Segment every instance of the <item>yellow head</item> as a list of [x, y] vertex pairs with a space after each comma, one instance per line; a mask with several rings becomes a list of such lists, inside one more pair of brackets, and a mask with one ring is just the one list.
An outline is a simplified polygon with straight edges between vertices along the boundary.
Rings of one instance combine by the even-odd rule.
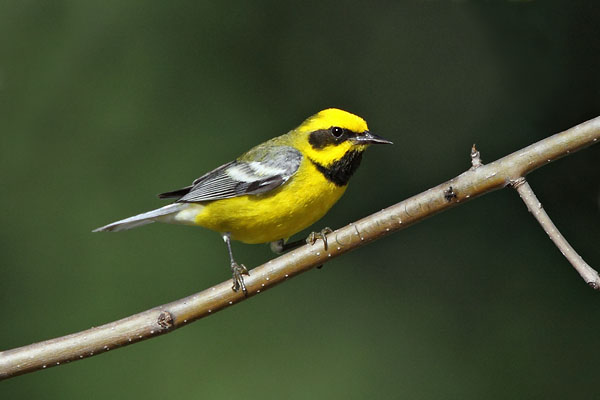
[[304, 153], [314, 163], [326, 168], [331, 167], [334, 163], [355, 160], [355, 165], [352, 171], [357, 167], [363, 152], [370, 144], [390, 144], [393, 143], [369, 132], [366, 121], [358, 116], [339, 109], [331, 108], [322, 111], [308, 118], [297, 128], [290, 133], [294, 139], [294, 145]]
[[361, 132], [368, 131], [368, 127], [366, 122], [363, 118], [348, 112], [334, 108], [330, 108], [321, 111], [305, 120], [297, 129], [304, 132], [309, 132], [336, 126], [355, 132]]

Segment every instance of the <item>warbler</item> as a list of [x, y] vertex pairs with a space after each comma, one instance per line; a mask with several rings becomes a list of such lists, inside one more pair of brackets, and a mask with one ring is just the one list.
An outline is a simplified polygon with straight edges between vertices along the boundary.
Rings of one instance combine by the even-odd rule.
[[[94, 230], [99, 231], [122, 231], [154, 222], [160, 222], [201, 226], [221, 233], [229, 254], [234, 291], [242, 290], [246, 293], [243, 276], [248, 274], [246, 267], [235, 262], [231, 248], [231, 239], [251, 244], [271, 242], [273, 250], [280, 252], [289, 247], [288, 238], [319, 220], [339, 199], [346, 190], [349, 180], [359, 166], [365, 149], [372, 144], [393, 144], [387, 140], [370, 132], [365, 119], [340, 109], [330, 108], [321, 111], [305, 120], [301, 125], [287, 133], [269, 140], [253, 148], [236, 159], [203, 175], [184, 188], [159, 194], [159, 198], [178, 198], [175, 202], [158, 209], [120, 220]], [[321, 237], [326, 245], [325, 230], [322, 234], [311, 234], [313, 244], [316, 237]]]

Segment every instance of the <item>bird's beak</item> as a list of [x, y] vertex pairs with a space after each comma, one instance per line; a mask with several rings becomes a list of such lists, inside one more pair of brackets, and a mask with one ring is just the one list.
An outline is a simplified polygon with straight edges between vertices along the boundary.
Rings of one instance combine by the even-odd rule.
[[356, 144], [393, 144], [392, 142], [372, 133], [368, 131], [364, 131], [360, 136], [351, 137], [351, 141]]

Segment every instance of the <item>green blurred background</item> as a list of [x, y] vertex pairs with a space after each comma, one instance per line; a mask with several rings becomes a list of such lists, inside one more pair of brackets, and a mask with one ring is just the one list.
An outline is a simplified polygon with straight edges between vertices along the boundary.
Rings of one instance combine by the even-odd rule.
[[[316, 227], [339, 227], [451, 178], [469, 167], [469, 146], [475, 142], [488, 162], [600, 114], [600, 10], [594, 2], [509, 2], [315, 3], [80, 1], [4, 1], [0, 3], [0, 169], [2, 188], [0, 221], [1, 309], [0, 349], [7, 349], [89, 328], [186, 296], [229, 278], [225, 247], [218, 234], [202, 229], [157, 224], [118, 234], [91, 234], [93, 228], [164, 204], [154, 194], [181, 186], [262, 141], [287, 131], [323, 107], [340, 107], [366, 117], [372, 131], [394, 141], [395, 145], [370, 149], [344, 197]], [[234, 307], [168, 335], [79, 362], [0, 382], [0, 397], [44, 399], [161, 398], [331, 399], [394, 398], [425, 399], [590, 398], [597, 393], [600, 303], [547, 238], [513, 191], [502, 189], [363, 248]], [[600, 266], [600, 145], [543, 167], [528, 177], [535, 191], [563, 233], [590, 263]], [[253, 267], [273, 257], [267, 246], [234, 244], [237, 259]]]

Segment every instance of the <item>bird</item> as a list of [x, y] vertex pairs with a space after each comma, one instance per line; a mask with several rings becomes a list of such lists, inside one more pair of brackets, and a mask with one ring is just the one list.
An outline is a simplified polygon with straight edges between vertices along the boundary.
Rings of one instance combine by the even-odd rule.
[[[372, 144], [393, 144], [370, 131], [365, 120], [357, 115], [335, 108], [328, 108], [314, 114], [286, 134], [271, 139], [254, 147], [237, 158], [197, 178], [191, 185], [175, 190], [159, 194], [158, 198], [176, 198], [174, 202], [154, 210], [120, 220], [98, 228], [92, 232], [121, 231], [156, 222], [201, 226], [220, 233], [227, 247], [234, 291], [248, 293], [242, 275], [249, 275], [248, 269], [235, 261], [231, 247], [231, 239], [250, 244], [271, 243], [272, 250], [279, 253], [304, 243], [301, 241], [286, 243], [291, 236], [307, 228], [323, 217], [345, 192], [349, 181], [361, 162], [364, 151]], [[313, 244], [320, 238], [327, 247], [326, 234], [332, 232], [328, 227], [320, 232], [311, 234], [307, 240]]]

